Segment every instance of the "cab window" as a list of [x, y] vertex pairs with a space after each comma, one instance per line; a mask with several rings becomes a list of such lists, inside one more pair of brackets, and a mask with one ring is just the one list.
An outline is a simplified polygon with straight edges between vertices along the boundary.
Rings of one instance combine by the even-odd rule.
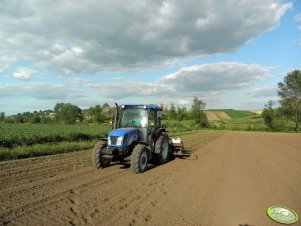
[[147, 125], [147, 114], [146, 110], [142, 109], [124, 109], [119, 123], [120, 127], [119, 125], [120, 128], [127, 127], [145, 128]]
[[150, 109], [149, 114], [148, 124], [150, 128], [154, 128], [157, 127], [158, 123], [157, 122], [157, 112], [153, 110], [151, 110]]

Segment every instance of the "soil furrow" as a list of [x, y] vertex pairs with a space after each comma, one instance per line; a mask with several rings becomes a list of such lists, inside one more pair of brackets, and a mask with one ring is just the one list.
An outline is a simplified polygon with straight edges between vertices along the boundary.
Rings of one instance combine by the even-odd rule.
[[11, 225], [205, 225], [216, 226], [231, 225], [235, 226], [244, 225], [259, 225], [274, 226], [274, 222], [266, 216], [266, 209], [273, 205], [280, 205], [287, 206], [301, 214], [301, 178], [299, 173], [301, 169], [301, 136], [297, 134], [244, 132], [225, 132], [203, 131], [181, 136], [184, 142], [185, 150], [196, 154], [198, 158], [176, 159], [158, 167], [149, 166], [149, 170], [142, 174], [134, 174], [127, 164], [115, 164], [103, 170], [94, 169], [90, 164], [90, 150], [45, 157], [4, 162], [0, 163], [0, 199], [1, 203], [0, 212], [0, 224]]

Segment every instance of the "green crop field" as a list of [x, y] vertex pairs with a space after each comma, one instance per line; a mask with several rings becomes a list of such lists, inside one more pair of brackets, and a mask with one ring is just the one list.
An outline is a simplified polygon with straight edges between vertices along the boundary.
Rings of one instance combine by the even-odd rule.
[[[264, 120], [262, 116], [257, 114], [253, 114], [250, 116], [245, 116], [249, 113], [244, 113], [244, 111], [240, 111], [237, 113], [233, 112], [235, 116], [233, 118], [233, 114], [231, 119], [223, 120], [211, 121], [210, 124], [211, 128], [219, 129], [234, 130], [260, 131], [270, 131], [270, 129], [265, 125]], [[294, 131], [294, 126], [295, 126], [293, 121], [289, 119], [278, 119], [274, 121], [277, 122], [278, 125], [280, 129], [275, 131], [292, 132]], [[223, 112], [227, 112], [225, 111], [223, 110]]]
[[103, 125], [88, 125], [84, 124], [76, 125], [45, 124], [16, 124], [0, 123], [0, 146], [9, 148], [14, 146], [25, 145], [29, 145], [45, 143], [53, 142], [70, 141], [75, 141], [90, 140], [98, 138], [106, 135], [106, 133], [110, 130], [111, 126]]
[[[264, 123], [263, 118], [259, 115], [255, 115], [247, 117], [242, 117], [232, 118], [228, 120], [225, 120], [225, 129], [234, 130], [264, 130], [266, 129], [266, 125]], [[244, 114], [245, 113], [241, 114], [244, 115]]]
[[238, 118], [242, 118], [247, 117], [256, 116], [256, 113], [251, 112], [246, 110], [242, 110], [226, 109], [221, 109], [217, 110], [209, 110], [215, 112], [221, 112], [219, 111], [226, 113], [229, 117], [233, 119]]
[[98, 139], [107, 135], [111, 128], [109, 125], [89, 124], [70, 125], [50, 124], [20, 124], [0, 123], [0, 160], [14, 159], [18, 158], [43, 155], [54, 154], [93, 147], [97, 140]]

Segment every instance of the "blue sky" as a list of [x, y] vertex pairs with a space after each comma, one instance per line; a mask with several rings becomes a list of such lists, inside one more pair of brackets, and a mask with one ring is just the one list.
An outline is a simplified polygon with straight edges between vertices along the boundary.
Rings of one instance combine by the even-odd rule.
[[300, 69], [301, 57], [301, 1], [260, 0], [238, 1], [227, 0], [223, 1], [197, 0], [182, 1], [176, 0], [159, 1], [136, 0], [126, 4], [122, 1], [92, 0], [86, 3], [71, 0], [61, 1], [38, 1], [32, 0], [24, 1], [12, 0], [2, 2], [0, 10], [0, 112], [4, 112], [8, 115], [28, 111], [52, 109], [56, 103], [62, 102], [75, 104], [84, 109], [105, 102], [112, 103], [165, 103], [189, 107], [195, 95], [206, 102], [207, 108], [262, 109], [268, 100], [277, 100], [277, 85], [287, 73], [295, 69]]

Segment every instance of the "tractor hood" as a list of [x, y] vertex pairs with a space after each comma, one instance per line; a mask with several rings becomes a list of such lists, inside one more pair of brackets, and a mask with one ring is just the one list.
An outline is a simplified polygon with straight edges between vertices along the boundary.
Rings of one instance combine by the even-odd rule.
[[[109, 134], [109, 140], [110, 138], [109, 146], [126, 146], [130, 144], [134, 141], [137, 141], [138, 139], [138, 129], [136, 128], [120, 128], [118, 129], [112, 130]], [[118, 138], [121, 137], [123, 138], [121, 143], [118, 143], [117, 138]]]
[[117, 137], [123, 136], [123, 137], [129, 134], [136, 133], [138, 134], [138, 129], [136, 128], [120, 128], [118, 129], [112, 130], [109, 134], [109, 136], [119, 136]]

